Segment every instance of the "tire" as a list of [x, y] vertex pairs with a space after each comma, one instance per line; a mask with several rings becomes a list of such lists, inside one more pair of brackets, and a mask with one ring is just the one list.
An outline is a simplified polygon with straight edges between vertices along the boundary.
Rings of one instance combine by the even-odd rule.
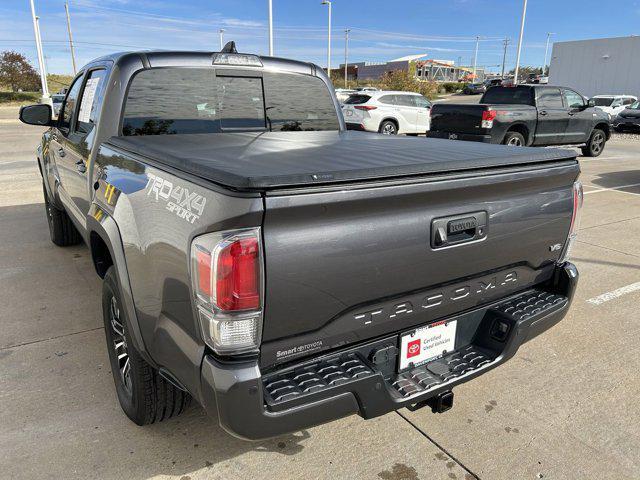
[[504, 138], [502, 143], [505, 145], [514, 146], [525, 146], [525, 140], [523, 135], [518, 132], [512, 131], [506, 134]]
[[599, 129], [594, 129], [586, 145], [581, 148], [582, 154], [587, 157], [597, 157], [601, 154], [604, 149], [606, 142], [606, 136], [605, 132]]
[[393, 121], [388, 120], [384, 120], [380, 125], [379, 129], [379, 133], [386, 135], [396, 135], [398, 131], [398, 129], [396, 125]]
[[82, 238], [72, 221], [64, 209], [60, 209], [53, 205], [49, 199], [46, 189], [43, 182], [43, 189], [45, 208], [45, 212], [47, 219], [51, 241], [56, 245], [61, 247], [79, 244], [82, 240]]
[[616, 126], [615, 128], [614, 126], [614, 130], [619, 133], [625, 133], [626, 129], [624, 127], [620, 126]]
[[147, 363], [135, 349], [131, 340], [125, 311], [122, 307], [122, 299], [116, 277], [115, 267], [110, 266], [105, 275], [102, 292], [102, 306], [106, 340], [111, 369], [120, 406], [129, 419], [140, 426], [162, 421], [178, 415], [183, 412], [190, 402], [191, 397], [160, 376], [157, 370]]

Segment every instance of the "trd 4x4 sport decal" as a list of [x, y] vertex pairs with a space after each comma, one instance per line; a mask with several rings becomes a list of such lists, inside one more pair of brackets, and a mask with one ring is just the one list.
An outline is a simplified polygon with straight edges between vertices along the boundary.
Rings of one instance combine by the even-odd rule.
[[147, 195], [154, 197], [156, 201], [162, 200], [166, 202], [166, 209], [174, 213], [179, 217], [193, 224], [203, 213], [206, 202], [206, 198], [199, 194], [190, 191], [186, 188], [174, 184], [170, 181], [149, 173], [147, 187]]

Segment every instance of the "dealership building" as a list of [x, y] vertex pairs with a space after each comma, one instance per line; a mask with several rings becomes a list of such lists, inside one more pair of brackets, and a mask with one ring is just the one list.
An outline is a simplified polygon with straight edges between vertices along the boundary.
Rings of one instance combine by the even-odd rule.
[[549, 84], [571, 87], [587, 97], [606, 94], [628, 94], [640, 97], [640, 37], [636, 36], [561, 42], [554, 43], [552, 53], [549, 72]]
[[[456, 65], [453, 61], [443, 60], [426, 59], [426, 53], [402, 57], [384, 62], [359, 62], [349, 63], [347, 67], [347, 75], [349, 80], [378, 80], [385, 74], [394, 71], [400, 71], [413, 72], [418, 80], [442, 82], [456, 82], [462, 80], [471, 81], [475, 78], [479, 83], [485, 79], [485, 68], [477, 66], [474, 77], [472, 68]], [[344, 64], [340, 64], [339, 70], [344, 71]]]

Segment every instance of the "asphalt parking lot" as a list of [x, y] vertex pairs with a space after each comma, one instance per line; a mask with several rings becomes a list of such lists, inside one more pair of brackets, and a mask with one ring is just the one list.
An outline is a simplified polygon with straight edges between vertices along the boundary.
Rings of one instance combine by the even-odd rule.
[[638, 303], [640, 295], [640, 144], [634, 136], [614, 137], [599, 159], [581, 159], [586, 196], [579, 242], [573, 256], [582, 276], [570, 314], [555, 328], [522, 347], [511, 362], [455, 390], [456, 406], [446, 414], [434, 415], [425, 409], [413, 413], [405, 410], [368, 421], [353, 417], [265, 442], [247, 443], [228, 436], [195, 405], [183, 415], [165, 423], [144, 427], [135, 426], [124, 415], [117, 404], [105, 346], [100, 307], [100, 282], [93, 270], [86, 246], [59, 249], [49, 241], [39, 175], [33, 153], [42, 129], [18, 124], [16, 108], [0, 108], [0, 401], [0, 477], [16, 479], [49, 478], [202, 479], [303, 478], [410, 480], [423, 479], [640, 479], [640, 364]]

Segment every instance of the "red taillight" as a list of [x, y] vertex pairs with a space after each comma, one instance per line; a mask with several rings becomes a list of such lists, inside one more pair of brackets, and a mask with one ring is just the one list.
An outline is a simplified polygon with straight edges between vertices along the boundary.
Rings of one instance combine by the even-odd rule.
[[376, 109], [377, 108], [376, 106], [368, 105], [357, 105], [353, 107], [356, 109], [363, 110], [367, 111]]
[[208, 252], [198, 249], [196, 252], [197, 278], [198, 288], [198, 293], [208, 298], [211, 297], [211, 257]]
[[497, 114], [498, 113], [494, 110], [484, 110], [482, 114], [482, 120], [485, 121], [492, 121], [496, 118]]
[[260, 227], [207, 233], [196, 237], [191, 244], [191, 279], [197, 318], [200, 325], [204, 342], [217, 353], [227, 355], [258, 351], [261, 339], [263, 285]]
[[237, 240], [227, 245], [217, 253], [217, 262], [215, 272], [216, 293], [215, 302], [218, 308], [225, 311], [233, 311], [255, 309], [260, 307], [259, 246], [257, 238], [247, 238]]
[[570, 226], [564, 250], [559, 260], [560, 263], [567, 261], [569, 259], [573, 245], [575, 244], [580, 223], [581, 212], [584, 196], [582, 183], [580, 181], [576, 181], [573, 186], [573, 208]]

